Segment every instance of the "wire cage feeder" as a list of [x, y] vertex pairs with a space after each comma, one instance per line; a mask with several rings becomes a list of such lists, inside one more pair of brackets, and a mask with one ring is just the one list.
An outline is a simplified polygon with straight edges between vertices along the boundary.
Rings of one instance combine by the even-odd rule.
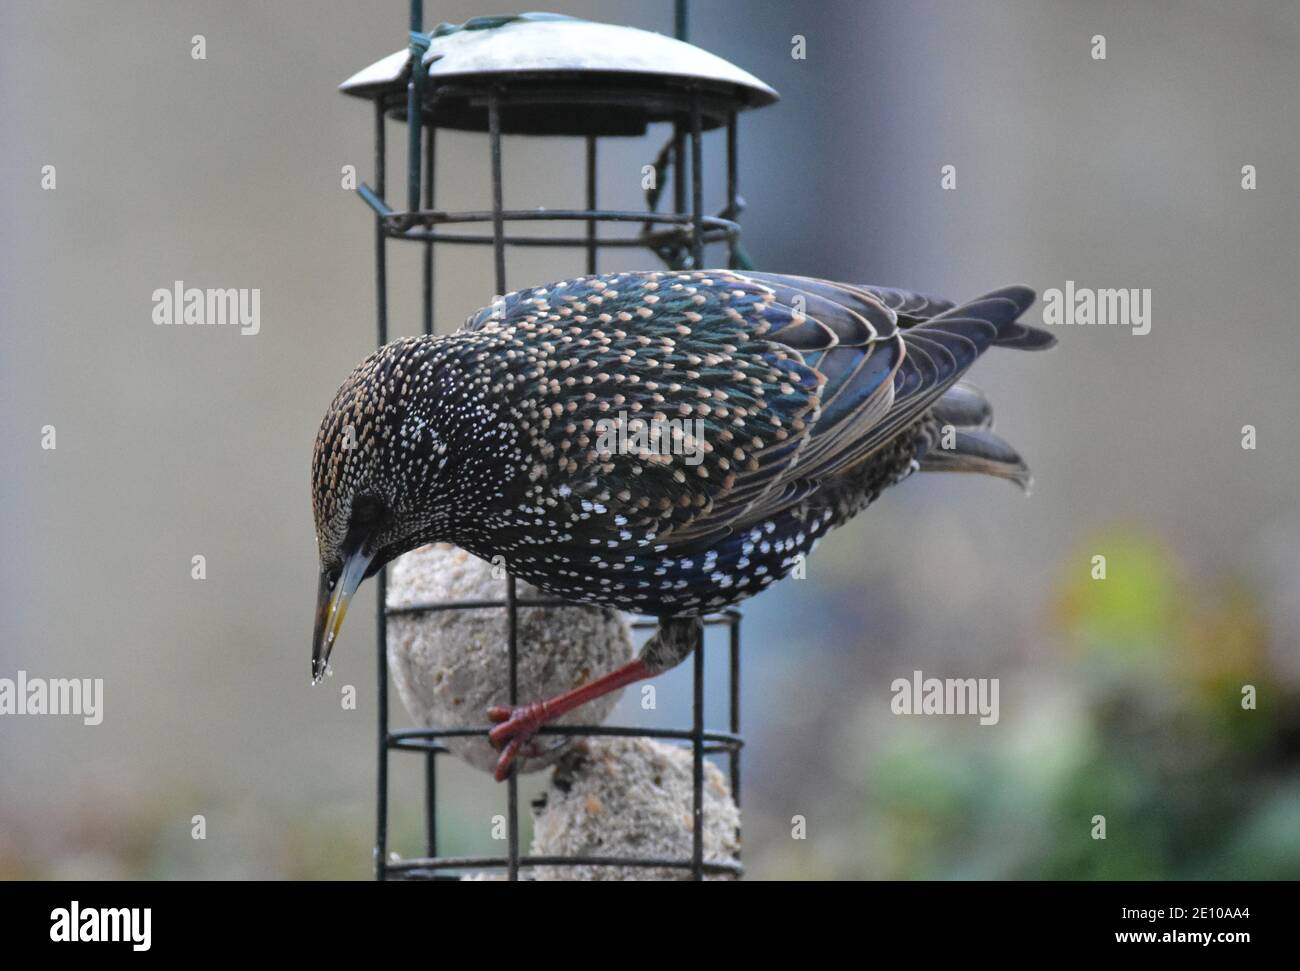
[[[374, 103], [374, 186], [362, 184], [357, 192], [376, 214], [376, 311], [378, 344], [388, 342], [387, 242], [390, 238], [422, 244], [422, 332], [432, 334], [435, 251], [441, 244], [491, 247], [497, 294], [507, 293], [506, 254], [509, 247], [544, 246], [585, 250], [587, 274], [597, 273], [599, 252], [615, 248], [645, 249], [672, 268], [703, 267], [708, 246], [725, 246], [729, 266], [747, 267], [737, 220], [742, 204], [737, 188], [737, 113], [776, 101], [776, 91], [728, 62], [685, 42], [687, 13], [685, 0], [675, 2], [676, 39], [650, 32], [544, 14], [481, 18], [423, 33], [422, 0], [410, 0], [410, 46], [365, 68], [340, 86], [343, 92]], [[540, 735], [649, 737], [690, 745], [693, 771], [693, 850], [689, 859], [578, 856], [534, 857], [521, 855], [517, 776], [513, 769], [506, 781], [507, 848], [505, 856], [440, 857], [437, 838], [438, 760], [447, 750], [442, 739], [486, 735], [489, 725], [392, 731], [388, 715], [387, 617], [391, 614], [505, 608], [511, 706], [517, 705], [518, 607], [566, 605], [559, 599], [518, 597], [514, 577], [507, 578], [505, 599], [432, 603], [387, 608], [386, 571], [378, 578], [378, 770], [374, 862], [376, 879], [437, 879], [461, 871], [502, 871], [513, 881], [528, 867], [610, 866], [681, 869], [697, 880], [707, 875], [740, 875], [740, 864], [703, 859], [703, 767], [707, 755], [719, 753], [727, 757], [733, 797], [740, 799], [739, 675], [740, 613], [731, 609], [705, 618], [705, 627], [724, 627], [728, 636], [729, 717], [727, 731], [706, 730], [704, 722], [704, 636], [693, 651], [692, 726], [682, 730], [593, 725], [543, 727]], [[504, 135], [580, 138], [585, 144], [585, 209], [504, 209], [501, 142]], [[659, 212], [658, 178], [642, 212], [597, 208], [598, 148], [600, 138], [642, 135], [655, 123], [667, 123], [672, 133], [655, 164], [658, 175], [671, 171], [672, 207]], [[436, 208], [437, 134], [440, 128], [486, 133], [493, 208], [486, 211], [452, 211]], [[388, 841], [389, 754], [395, 751], [424, 755], [426, 855], [410, 858], [390, 856]], [[703, 212], [703, 132], [725, 127], [726, 207], [712, 217]], [[406, 121], [407, 172], [405, 209], [388, 204], [385, 178], [388, 121]], [[511, 225], [526, 222], [572, 227], [553, 235], [512, 234]], [[654, 620], [641, 620], [633, 628], [654, 628]]]

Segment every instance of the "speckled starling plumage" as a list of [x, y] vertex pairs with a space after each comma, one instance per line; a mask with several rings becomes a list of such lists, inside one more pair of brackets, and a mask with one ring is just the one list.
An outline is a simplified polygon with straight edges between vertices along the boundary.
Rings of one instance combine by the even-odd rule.
[[340, 388], [319, 429], [312, 466], [313, 499], [322, 571], [312, 671], [320, 676], [352, 590], [389, 560], [426, 542], [451, 542], [486, 560], [500, 557], [511, 573], [560, 598], [660, 617], [661, 628], [636, 663], [597, 681], [581, 700], [564, 697], [510, 711], [493, 709], [493, 741], [505, 746], [500, 772], [543, 720], [599, 693], [662, 670], [690, 653], [700, 615], [744, 600], [784, 576], [825, 536], [917, 469], [979, 471], [1027, 484], [1029, 471], [1013, 449], [990, 432], [991, 410], [981, 394], [956, 382], [989, 346], [1039, 350], [1055, 343], [1047, 332], [1017, 321], [1035, 298], [1028, 288], [1008, 287], [961, 306], [899, 290], [764, 273], [710, 270], [634, 272], [587, 277], [511, 293], [476, 313], [453, 335], [398, 339], [364, 360]]

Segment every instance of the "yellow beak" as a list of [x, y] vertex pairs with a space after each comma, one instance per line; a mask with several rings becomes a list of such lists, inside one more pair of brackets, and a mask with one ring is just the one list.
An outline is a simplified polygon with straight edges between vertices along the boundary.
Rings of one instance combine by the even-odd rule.
[[348, 556], [340, 571], [322, 569], [319, 584], [312, 650], [312, 684], [319, 682], [328, 671], [329, 658], [334, 644], [343, 623], [351, 597], [362, 582], [374, 554], [365, 552], [363, 545]]

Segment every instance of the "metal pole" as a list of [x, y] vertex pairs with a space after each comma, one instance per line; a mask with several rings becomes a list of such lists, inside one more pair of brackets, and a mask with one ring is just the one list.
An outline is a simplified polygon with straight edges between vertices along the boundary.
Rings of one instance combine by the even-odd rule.
[[679, 120], [674, 122], [673, 159], [673, 184], [674, 214], [679, 215], [686, 213], [687, 177], [686, 142], [683, 124]]
[[425, 757], [426, 837], [426, 855], [431, 859], [437, 857], [437, 750], [430, 748]]
[[[515, 577], [508, 574], [506, 584], [506, 603], [509, 677], [509, 704], [512, 709], [518, 705], [517, 595]], [[512, 765], [507, 780], [508, 820], [508, 880], [518, 881], [520, 852], [519, 838], [518, 773], [517, 768], [520, 755]]]
[[[738, 166], [737, 153], [737, 114], [733, 111], [728, 115], [726, 152], [727, 160], [727, 216], [733, 223], [739, 222]], [[728, 266], [737, 269], [739, 242], [738, 229], [728, 240]]]
[[[421, 143], [421, 106], [424, 71], [421, 63], [422, 49], [412, 41], [409, 48], [412, 62], [407, 94], [407, 119], [408, 131], [407, 154], [407, 211], [417, 210], [419, 203]], [[422, 32], [423, 10], [422, 0], [410, 0], [410, 31]]]
[[703, 879], [703, 833], [704, 825], [703, 802], [703, 773], [704, 761], [703, 742], [704, 720], [704, 627], [698, 629], [693, 657], [693, 711], [692, 744], [693, 793], [692, 814], [693, 821], [692, 878], [698, 881]]
[[[388, 720], [386, 630], [386, 569], [379, 571], [377, 578], [377, 711], [379, 744], [378, 749], [376, 832], [374, 867], [377, 880], [386, 880], [387, 844]], [[380, 347], [387, 342], [387, 300], [386, 239], [382, 217], [376, 217], [376, 303], [377, 337]], [[386, 165], [384, 104], [381, 96], [375, 103], [375, 173], [376, 190], [382, 199], [385, 192], [385, 173]]]
[[[686, 157], [684, 132], [680, 123], [675, 121], [674, 128], [673, 163], [674, 203], [674, 212], [681, 215], [686, 209]], [[674, 37], [683, 42], [688, 40], [689, 29], [688, 18], [688, 0], [674, 0]]]
[[[488, 103], [493, 213], [493, 239], [496, 287], [499, 295], [504, 295], [506, 289], [500, 113], [500, 94], [495, 90], [490, 94]], [[517, 593], [514, 576], [507, 575], [506, 600], [509, 682], [509, 704], [512, 709], [518, 704]], [[508, 797], [508, 880], [518, 881], [520, 852], [519, 847], [518, 783], [516, 766], [512, 765], [507, 781]]]
[[702, 123], [698, 91], [693, 91], [691, 103], [691, 175], [692, 199], [692, 253], [695, 270], [703, 268], [703, 234], [702, 169], [701, 165], [702, 145]]
[[[729, 665], [730, 669], [729, 688], [729, 729], [732, 734], [738, 736], [740, 732], [740, 631], [741, 615], [737, 612], [732, 615], [729, 627]], [[740, 751], [733, 748], [729, 754], [730, 774], [733, 797], [738, 807], [740, 806]]]
[[[586, 207], [589, 212], [595, 211], [597, 204], [597, 141], [595, 135], [587, 135], [586, 140]], [[587, 222], [587, 273], [594, 276], [597, 272], [597, 222], [590, 218]]]
[[[433, 332], [434, 266], [434, 242], [430, 240], [424, 244], [422, 292], [423, 333], [430, 336]], [[432, 123], [426, 128], [425, 161], [424, 209], [433, 210], [435, 196], [436, 150], [436, 126]]]
[[[387, 342], [387, 304], [386, 241], [382, 216], [376, 218], [376, 293], [377, 337], [380, 347]], [[385, 131], [385, 114], [382, 96], [375, 101], [375, 121], [376, 125], [374, 149], [375, 157], [375, 174], [376, 192], [382, 200], [385, 194], [386, 172]]]
[[500, 105], [499, 92], [495, 90], [489, 95], [488, 105], [491, 166], [493, 235], [495, 279], [497, 295], [504, 295], [506, 286], [503, 205], [502, 170], [502, 156], [500, 122]]

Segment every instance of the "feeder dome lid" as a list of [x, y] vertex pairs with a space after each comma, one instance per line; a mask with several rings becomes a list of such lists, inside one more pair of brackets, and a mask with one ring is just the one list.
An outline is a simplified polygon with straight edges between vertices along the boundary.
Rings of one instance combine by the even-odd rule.
[[[501, 131], [520, 134], [641, 134], [650, 121], [682, 120], [695, 91], [698, 95], [704, 129], [724, 125], [730, 112], [769, 105], [779, 99], [777, 92], [753, 75], [701, 48], [654, 32], [546, 13], [530, 13], [508, 16], [478, 17], [459, 25], [443, 24], [429, 34], [411, 34], [416, 47], [428, 46], [419, 63], [428, 76], [423, 99], [430, 123], [439, 127], [487, 131], [486, 95], [493, 89], [501, 93]], [[352, 76], [339, 87], [344, 93], [370, 99], [383, 98], [397, 116], [405, 116], [405, 94], [413, 57], [409, 49], [393, 53]]]

